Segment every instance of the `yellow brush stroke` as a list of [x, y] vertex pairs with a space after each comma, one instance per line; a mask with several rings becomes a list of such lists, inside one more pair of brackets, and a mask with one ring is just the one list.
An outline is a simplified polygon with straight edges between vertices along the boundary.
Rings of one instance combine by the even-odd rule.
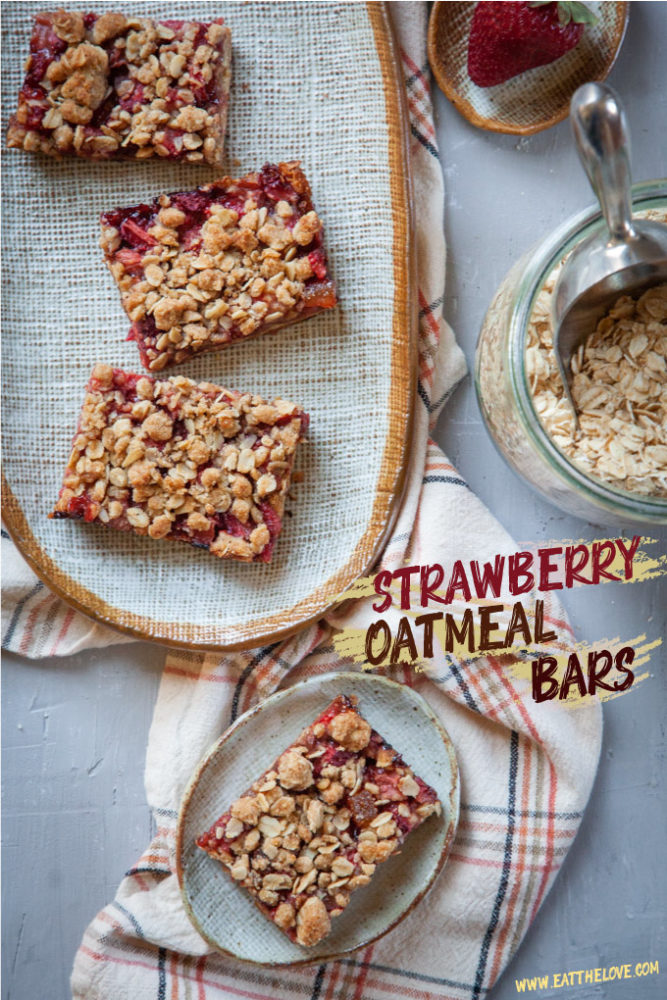
[[[480, 649], [481, 637], [481, 624], [474, 614], [482, 607], [501, 606], [498, 600], [474, 599], [467, 603], [459, 601], [442, 611], [451, 617], [458, 631], [462, 628], [466, 608], [472, 610], [473, 626], [473, 651], [469, 651], [469, 642], [460, 643], [453, 636], [452, 649], [445, 653], [460, 661], [469, 661], [489, 655], [536, 655], [531, 646], [527, 646], [522, 635], [517, 634], [515, 641], [509, 646], [494, 650]], [[366, 631], [355, 627], [345, 628], [334, 635], [333, 641], [338, 654], [362, 664], [366, 662]], [[493, 634], [494, 641], [502, 639], [508, 628], [513, 608], [511, 604], [502, 606], [503, 610], [495, 612], [494, 619], [499, 627]], [[446, 648], [447, 622], [445, 618], [433, 623], [434, 641], [439, 643], [443, 652]], [[560, 638], [544, 646], [538, 646], [544, 652], [558, 652], [565, 649], [565, 640]], [[535, 632], [535, 618], [534, 607], [522, 602], [532, 637]], [[402, 649], [394, 663], [408, 665], [422, 662], [423, 656], [415, 661], [411, 660], [406, 649]], [[419, 607], [402, 613], [402, 616], [413, 620], [425, 611]], [[413, 634], [416, 645], [420, 649], [423, 637], [422, 627], [414, 627]]]
[[373, 669], [372, 665], [367, 662], [365, 646], [366, 640], [366, 631], [362, 629], [350, 628], [346, 628], [333, 635], [333, 643], [337, 653], [342, 658], [349, 659], [357, 663], [366, 664], [368, 669]]
[[[653, 558], [640, 547], [635, 555], [633, 564], [635, 573], [631, 581], [625, 582], [643, 582], [655, 579], [666, 574], [667, 574], [667, 554], [660, 555], [656, 558]], [[647, 542], [653, 544], [657, 543], [658, 539], [650, 539], [644, 538], [643, 542]]]
[[[601, 701], [606, 702], [613, 700], [634, 690], [639, 684], [650, 676], [652, 676], [647, 672], [640, 675], [636, 675], [632, 686], [625, 691], [615, 692], [601, 692], [599, 697]], [[583, 699], [578, 703], [583, 704]]]
[[359, 599], [373, 596], [377, 596], [374, 587], [374, 575], [357, 579], [349, 588], [338, 595], [334, 603], [340, 603], [352, 599]]
[[[543, 655], [553, 656], [557, 663], [555, 677], [560, 683], [564, 677], [570, 655], [576, 653], [586, 679], [588, 654], [606, 648], [613, 657], [623, 648], [629, 646], [635, 650], [634, 662], [629, 666], [635, 675], [632, 685], [624, 691], [608, 691], [597, 688], [594, 696], [601, 702], [606, 702], [632, 691], [650, 676], [650, 672], [636, 673], [637, 669], [649, 663], [651, 658], [651, 652], [662, 646], [662, 639], [647, 640], [647, 635], [643, 634], [629, 640], [623, 640], [619, 637], [601, 639], [594, 643], [583, 641], [573, 643], [571, 647], [564, 648], [562, 643], [534, 651], [519, 644], [514, 648], [491, 652], [495, 657], [502, 657], [503, 666], [518, 687], [532, 687], [532, 661]], [[364, 670], [376, 669], [366, 660], [366, 631], [357, 628], [344, 630], [334, 635], [333, 642], [338, 655], [361, 665]], [[471, 654], [465, 649], [459, 652], [445, 653], [436, 630], [435, 641], [438, 658], [442, 657], [473, 666], [474, 661], [482, 659], [489, 654], [483, 650]], [[590, 695], [581, 696], [577, 687], [572, 687], [566, 699], [561, 700], [558, 696], [553, 701], [568, 707], [576, 707], [589, 703]], [[432, 663], [421, 658], [412, 662], [402, 649], [397, 662], [411, 667], [418, 672], [427, 671]], [[609, 684], [622, 680], [626, 675], [613, 668], [603, 679]], [[388, 659], [383, 665], [390, 665]]]
[[[618, 582], [629, 583], [646, 582], [667, 574], [667, 555], [652, 556], [644, 550], [644, 546], [659, 544], [659, 540], [646, 536], [641, 536], [641, 542], [632, 560], [632, 575], [630, 579], [625, 579], [625, 562], [619, 550], [610, 565], [606, 567], [606, 571], [618, 577]], [[537, 553], [537, 548], [563, 548], [578, 546], [585, 546], [589, 554], [589, 562], [583, 571], [585, 576], [590, 569], [590, 562], [593, 546], [615, 541], [619, 537], [628, 549], [632, 539], [625, 536], [617, 536], [613, 538], [600, 538], [588, 541], [582, 539], [554, 540], [549, 542], [533, 543], [526, 543], [525, 550]], [[579, 582], [575, 582], [572, 589], [587, 585]], [[613, 582], [603, 577], [598, 582], [605, 583]], [[555, 556], [556, 561], [564, 556]]]
[[[618, 582], [629, 583], [647, 582], [667, 574], [667, 554], [653, 556], [646, 551], [644, 546], [659, 544], [659, 539], [643, 536], [640, 545], [633, 558], [632, 565], [633, 576], [629, 579], [625, 579], [625, 563], [619, 551], [612, 562], [605, 570], [618, 578]], [[570, 546], [584, 546], [589, 552], [589, 562], [585, 568], [584, 575], [589, 572], [593, 546], [615, 541], [615, 538], [601, 538], [590, 541], [582, 540], [555, 540], [547, 542], [526, 542], [519, 551], [530, 551], [536, 554], [538, 549], [555, 548], [565, 549]], [[381, 599], [383, 595], [377, 595], [374, 586], [375, 574], [357, 579], [347, 590], [337, 596], [335, 603], [341, 603], [346, 600], [373, 597]], [[389, 589], [393, 599], [393, 607], [400, 607], [401, 581], [394, 580]], [[418, 595], [420, 588], [419, 583], [412, 583], [410, 589], [411, 595]], [[468, 562], [463, 565], [472, 588], [474, 588]], [[473, 595], [469, 604], [476, 604], [494, 599], [479, 599]], [[621, 536], [627, 548], [630, 544], [632, 538]], [[482, 555], [478, 561], [482, 564], [486, 561], [493, 561], [493, 557], [485, 559]], [[572, 589], [588, 585], [575, 581]], [[445, 590], [437, 590], [436, 595], [444, 599]], [[599, 584], [612, 582], [602, 577]], [[503, 587], [504, 597], [508, 597], [507, 587]], [[517, 595], [526, 599], [531, 595]], [[433, 607], [445, 607], [436, 603]], [[557, 555], [556, 560], [565, 558]]]
[[[561, 680], [564, 676], [570, 654], [577, 653], [585, 678], [587, 674], [587, 658], [589, 653], [606, 649], [614, 656], [624, 647], [630, 646], [636, 651], [633, 663], [627, 666], [634, 674], [633, 684], [624, 691], [608, 691], [596, 688], [596, 696], [599, 701], [606, 702], [633, 691], [642, 682], [650, 676], [650, 672], [636, 673], [637, 668], [650, 662], [650, 652], [662, 646], [662, 638], [646, 642], [646, 635], [642, 634], [630, 640], [622, 640], [618, 637], [611, 639], [602, 639], [594, 643], [583, 641], [574, 643], [571, 649], [564, 653], [550, 653], [541, 655], [553, 655], [558, 664], [555, 678]], [[505, 665], [514, 680], [532, 684], [532, 668], [530, 662], [515, 661]], [[581, 697], [577, 688], [570, 691], [568, 697], [562, 701], [557, 697], [552, 700], [569, 707], [577, 707], [589, 703], [590, 696]], [[626, 676], [613, 668], [604, 678], [605, 683], [612, 684]], [[537, 659], [537, 654], [533, 654], [533, 659]]]
[[[425, 608], [418, 604], [419, 584], [414, 582], [410, 588], [412, 607], [407, 610], [400, 610], [401, 581], [394, 580], [389, 589], [392, 599], [392, 608], [387, 612], [394, 639], [399, 615], [412, 619], [429, 611], [439, 611], [450, 616], [459, 631], [467, 608], [473, 612], [473, 652], [469, 651], [467, 643], [452, 642], [452, 651], [446, 652], [446, 619], [433, 623], [433, 632], [437, 658], [470, 665], [489, 655], [502, 659], [503, 664], [517, 682], [532, 683], [531, 661], [542, 655], [554, 656], [558, 664], [556, 676], [562, 680], [570, 654], [577, 653], [585, 675], [588, 653], [606, 648], [614, 655], [624, 646], [633, 646], [636, 655], [632, 667], [633, 671], [650, 662], [650, 653], [662, 644], [661, 638], [648, 643], [645, 634], [629, 641], [621, 641], [619, 637], [601, 640], [593, 645], [586, 642], [569, 643], [566, 637], [559, 637], [556, 641], [538, 646], [531, 642], [528, 646], [520, 633], [509, 647], [490, 651], [479, 649], [481, 628], [477, 613], [481, 607], [509, 600], [506, 586], [502, 598], [478, 598], [474, 595], [467, 603], [458, 595], [449, 606], [433, 601]], [[645, 547], [657, 544], [657, 539], [643, 536], [632, 561], [632, 576], [625, 580], [625, 561], [618, 550], [614, 561], [605, 569], [625, 583], [646, 582], [667, 574], [667, 554], [651, 556]], [[335, 649], [340, 657], [361, 665], [364, 670], [375, 669], [366, 658], [366, 633], [364, 629], [349, 627], [335, 633], [333, 639]], [[525, 611], [533, 639], [535, 634], [534, 599], [541, 595], [537, 589], [528, 594], [519, 595], [503, 605], [503, 611], [493, 614], [500, 627], [493, 634], [494, 641], [502, 639], [507, 629], [514, 604], [520, 601]], [[611, 537], [592, 540], [566, 540], [524, 544], [518, 551], [532, 551], [537, 557], [537, 549], [584, 546], [591, 562], [593, 546], [617, 540]], [[359, 579], [338, 597], [338, 603], [352, 599], [384, 598], [376, 593], [373, 575]], [[419, 655], [415, 662], [411, 660], [408, 650], [402, 649], [394, 663], [409, 666], [416, 670], [427, 670], [432, 661], [424, 659], [422, 651], [423, 631], [414, 627], [413, 634]], [[598, 690], [596, 696], [602, 701], [611, 700], [626, 692], [610, 692]], [[586, 702], [576, 691], [561, 703], [572, 705]], [[636, 675], [630, 692], [650, 674]], [[623, 676], [612, 671], [605, 679], [610, 683]], [[436, 592], [438, 597], [445, 598], [445, 588]], [[627, 549], [632, 538], [622, 537]], [[563, 554], [553, 558], [562, 565]], [[374, 613], [368, 601], [376, 622], [382, 615]], [[469, 561], [463, 567], [469, 574]], [[599, 583], [612, 582], [603, 577]], [[587, 585], [576, 581], [574, 587]], [[383, 666], [391, 662], [388, 657]]]

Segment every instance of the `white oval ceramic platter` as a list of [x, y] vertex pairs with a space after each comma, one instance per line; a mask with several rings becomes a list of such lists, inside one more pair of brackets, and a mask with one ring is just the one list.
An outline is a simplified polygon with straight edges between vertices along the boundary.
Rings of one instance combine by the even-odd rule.
[[[446, 862], [456, 830], [459, 812], [459, 775], [455, 753], [450, 739], [426, 701], [412, 689], [373, 673], [328, 673], [278, 692], [238, 719], [208, 752], [198, 766], [182, 801], [177, 834], [177, 871], [186, 910], [196, 929], [213, 947], [237, 959], [272, 966], [305, 964], [335, 959], [370, 944], [401, 921], [423, 897]], [[233, 882], [222, 865], [196, 846], [195, 840], [252, 784], [323, 710], [340, 693], [357, 696], [359, 711], [437, 793], [444, 809], [441, 816], [433, 815], [408, 837], [401, 851], [379, 866], [369, 885], [354, 893], [346, 910], [332, 921], [332, 932], [315, 947], [307, 950], [294, 943], [257, 908], [246, 891]]]
[[[187, 649], [252, 649], [290, 635], [322, 615], [373, 564], [393, 524], [405, 483], [416, 375], [417, 288], [414, 273], [407, 116], [401, 61], [384, 4], [337, 2], [280, 3], [253, 1], [212, 5], [232, 29], [235, 72], [223, 171], [236, 178], [267, 163], [300, 159], [325, 226], [327, 251], [338, 292], [339, 306], [282, 331], [202, 355], [163, 373], [296, 402], [311, 416], [308, 438], [301, 447], [280, 540], [270, 564], [217, 559], [204, 550], [47, 515], [56, 500], [88, 378], [96, 362], [140, 372], [135, 344], [126, 342], [129, 323], [98, 246], [101, 211], [150, 202], [162, 192], [188, 190], [219, 177], [213, 168], [158, 159], [136, 163], [58, 161], [11, 149], [6, 159], [2, 237], [10, 284], [3, 300], [3, 518], [21, 552], [48, 587], [84, 614], [133, 636]], [[31, 15], [45, 8], [40, 0], [4, 6], [3, 115], [13, 110], [29, 45]], [[178, 0], [179, 17], [206, 21], [213, 8], [203, 0]], [[172, 17], [174, 2], [133, 2], [135, 16]], [[68, 0], [68, 9], [88, 10], [79, 0]], [[341, 73], [341, 50], [348, 55]]]

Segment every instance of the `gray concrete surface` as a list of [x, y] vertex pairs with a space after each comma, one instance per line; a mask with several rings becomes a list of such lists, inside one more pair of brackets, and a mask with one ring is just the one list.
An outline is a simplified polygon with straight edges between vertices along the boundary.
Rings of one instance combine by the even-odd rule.
[[[658, 959], [661, 975], [605, 984], [543, 990], [527, 995], [580, 1000], [657, 1000], [667, 997], [667, 880], [663, 860], [667, 822], [665, 795], [665, 724], [667, 720], [667, 649], [656, 655], [653, 676], [642, 686], [606, 706], [603, 753], [595, 788], [579, 833], [561, 873], [511, 965], [488, 995], [487, 1000], [517, 1000], [516, 979]], [[445, 228], [448, 245], [446, 314], [472, 367], [476, 338], [489, 301], [510, 264], [563, 220], [594, 202], [571, 141], [568, 121], [527, 139], [481, 132], [467, 123], [436, 88], [435, 99], [437, 130], [447, 193]], [[601, 537], [600, 529], [551, 507], [508, 471], [482, 426], [473, 387], [469, 378], [449, 403], [439, 423], [437, 439], [461, 473], [517, 541]], [[621, 95], [630, 122], [635, 181], [667, 175], [667, 91], [664, 68], [667, 45], [667, 2], [633, 2], [625, 42], [608, 81]], [[578, 637], [596, 641], [610, 634], [634, 637], [645, 630], [651, 637], [667, 636], [667, 585], [663, 582], [623, 588], [614, 584], [571, 592], [563, 597]], [[659, 540], [655, 550], [667, 551], [667, 530], [650, 528], [649, 534]]]
[[[145, 746], [164, 650], [139, 643], [34, 663], [10, 654], [3, 658], [3, 941], [2, 1000], [66, 1000], [71, 961], [86, 922], [111, 898], [122, 875], [144, 849], [152, 830], [142, 786]], [[562, 872], [512, 964], [486, 1000], [515, 1000], [517, 978], [658, 959], [661, 975], [626, 982], [535, 992], [532, 996], [594, 1000], [657, 1000], [667, 995], [667, 889], [664, 860], [666, 815], [664, 754], [667, 698], [664, 651], [656, 657], [652, 677], [635, 690], [608, 705], [601, 765], [588, 812]], [[483, 313], [508, 265], [563, 218], [593, 201], [573, 151], [566, 123], [525, 141], [475, 131], [436, 93], [437, 127], [447, 188], [446, 232], [449, 246], [446, 311], [470, 362]], [[600, 529], [557, 511], [534, 494], [505, 467], [482, 427], [470, 379], [465, 381], [445, 410], [436, 437], [473, 488], [518, 541], [600, 536]], [[633, 3], [626, 42], [610, 79], [624, 98], [632, 127], [635, 176], [638, 180], [667, 174], [667, 91], [663, 64], [667, 47], [667, 3]], [[567, 603], [578, 637], [594, 640], [611, 634], [667, 636], [667, 586], [658, 582], [622, 588], [611, 584], [570, 593]], [[651, 530], [661, 551], [667, 551], [667, 531]]]

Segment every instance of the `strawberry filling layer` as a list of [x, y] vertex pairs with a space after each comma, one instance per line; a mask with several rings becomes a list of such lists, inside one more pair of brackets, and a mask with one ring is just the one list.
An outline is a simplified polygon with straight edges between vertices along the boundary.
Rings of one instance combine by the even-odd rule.
[[[367, 764], [364, 774], [364, 780], [378, 785], [380, 798], [391, 800], [382, 806], [383, 811], [390, 811], [402, 832], [406, 833], [420, 822], [416, 814], [405, 817], [398, 812], [398, 804], [406, 802], [406, 797], [398, 788], [399, 775], [396, 769], [405, 766], [404, 760], [395, 751], [391, 766], [386, 769]], [[311, 738], [304, 741], [314, 747], [325, 748], [325, 752], [312, 760], [314, 780], [319, 779], [323, 768], [328, 765], [341, 766], [359, 755], [343, 749], [328, 735], [317, 738], [312, 735], [312, 729], [319, 723], [326, 725], [339, 713], [351, 710], [351, 704], [345, 696], [341, 696], [309, 728]], [[352, 814], [352, 821], [348, 829], [354, 840], [378, 813], [374, 797], [370, 792], [362, 790], [354, 794], [347, 793], [337, 806], [349, 808]], [[210, 849], [225, 851], [227, 843], [224, 832], [231, 817], [231, 813], [226, 813], [196, 840], [199, 846]], [[410, 799], [416, 806], [437, 801], [437, 792], [416, 775], [412, 775], [419, 786], [419, 793]], [[374, 730], [370, 742], [363, 752], [366, 757], [376, 757], [378, 749], [388, 749], [388, 745]], [[353, 855], [357, 847], [352, 844], [349, 853]], [[222, 836], [218, 836], [217, 830], [222, 831]], [[249, 826], [243, 832], [249, 832]], [[277, 761], [272, 769], [276, 769]]]
[[[46, 88], [42, 83], [49, 66], [63, 54], [68, 45], [56, 34], [47, 15], [39, 14], [35, 17], [30, 46], [30, 55], [20, 96], [24, 105], [22, 124], [28, 129], [47, 137], [52, 137], [52, 130], [42, 124], [43, 117], [50, 109]], [[131, 69], [124, 54], [124, 49], [115, 45], [115, 37], [97, 44], [108, 53], [108, 85], [111, 91], [94, 113], [89, 123], [82, 126], [86, 138], [104, 135], [103, 126], [116, 117], [119, 109], [133, 115], [151, 102], [142, 84], [131, 77]], [[226, 98], [218, 91], [218, 81], [215, 72], [207, 82], [202, 73], [203, 65], [193, 60], [188, 65], [187, 70], [194, 84], [189, 86], [184, 94], [177, 86], [169, 87], [164, 97], [164, 110], [172, 115], [189, 103], [204, 109], [211, 115], [215, 115]], [[183, 156], [183, 145], [174, 141], [185, 134], [182, 129], [166, 128], [162, 144], [168, 152], [168, 158], [178, 158]], [[197, 22], [197, 31], [194, 41], [193, 52], [206, 43], [206, 37], [209, 24]], [[161, 22], [175, 32], [177, 41], [182, 41], [185, 21], [168, 21]], [[88, 12], [84, 17], [85, 28], [90, 31], [100, 15]], [[129, 141], [122, 146], [123, 156], [134, 156], [139, 147]]]
[[[337, 801], [336, 809], [349, 809], [351, 818], [346, 830], [352, 841], [346, 846], [342, 844], [335, 857], [348, 859], [356, 875], [363, 871], [358, 854], [360, 834], [371, 827], [372, 821], [382, 812], [391, 814], [396, 824], [399, 844], [422, 820], [417, 812], [418, 806], [437, 801], [436, 791], [415, 775], [411, 775], [420, 788], [418, 794], [409, 798], [399, 790], [398, 784], [406, 766], [402, 758], [373, 729], [369, 744], [359, 753], [344, 749], [325, 731], [324, 735], [316, 737], [313, 730], [320, 725], [327, 726], [339, 714], [354, 711], [354, 707], [348, 696], [340, 695], [312, 724], [302, 735], [297, 744], [319, 752], [310, 759], [313, 770], [313, 784], [317, 783], [323, 769], [328, 766], [343, 766], [351, 760], [365, 759], [363, 780], [379, 787], [379, 796], [363, 788], [357, 791], [346, 790], [344, 797]], [[242, 822], [242, 830], [228, 839], [226, 833], [233, 814], [228, 811], [196, 840], [198, 846], [229, 864], [234, 864], [235, 855], [230, 846], [232, 841], [240, 841], [253, 830], [253, 826]], [[280, 904], [271, 905], [258, 900], [261, 909], [271, 917], [275, 916], [281, 903], [290, 903], [296, 913], [304, 898], [294, 894], [293, 889], [280, 894]], [[322, 893], [320, 897], [327, 910], [340, 912], [339, 904], [331, 893]], [[391, 765], [385, 768], [373, 763], [381, 750], [391, 756]], [[270, 871], [290, 877], [289, 873], [273, 865]], [[280, 763], [278, 759], [269, 770], [277, 771]], [[295, 940], [295, 931], [289, 927], [286, 932]], [[263, 865], [259, 870], [264, 873], [267, 866]], [[254, 795], [250, 789], [245, 795]], [[400, 804], [404, 811], [397, 811]]]
[[[291, 226], [312, 208], [310, 200], [299, 194], [273, 164], [265, 164], [256, 180], [249, 178], [234, 182], [231, 186], [213, 183], [204, 190], [171, 193], [170, 204], [184, 212], [185, 219], [177, 230], [179, 242], [184, 251], [198, 252], [202, 246], [202, 228], [209, 217], [214, 204], [235, 211], [242, 219], [246, 202], [250, 197], [258, 209], [271, 209], [277, 201], [285, 200], [298, 210], [291, 220]], [[150, 252], [157, 242], [148, 231], [156, 224], [161, 205], [157, 200], [152, 203], [114, 210], [102, 215], [102, 224], [117, 229], [122, 242], [113, 254], [113, 259], [120, 261], [127, 273], [137, 278], [143, 278], [143, 257]], [[313, 274], [304, 282], [303, 296], [291, 310], [301, 318], [306, 318], [322, 310], [334, 307], [337, 301], [334, 285], [329, 274], [320, 231], [309, 244], [298, 249], [297, 257], [307, 257]], [[149, 350], [154, 350], [163, 331], [157, 329], [154, 318], [150, 315], [132, 325], [127, 339], [137, 343], [142, 363], [147, 369], [150, 365]], [[239, 324], [233, 324], [224, 334], [225, 342], [244, 338]], [[284, 319], [268, 325], [282, 325]]]
[[[256, 525], [251, 519], [245, 524], [229, 512], [209, 515], [210, 527], [206, 532], [193, 530], [187, 523], [187, 515], [176, 517], [168, 537], [177, 540], [187, 541], [195, 546], [208, 549], [220, 532], [243, 539], [247, 541]], [[109, 424], [120, 418], [130, 415], [134, 404], [141, 398], [137, 392], [137, 382], [150, 376], [124, 372], [120, 369], [114, 369], [112, 390], [114, 394], [107, 413], [107, 420]], [[97, 519], [100, 507], [85, 490], [81, 494], [71, 498], [66, 505], [66, 512], [58, 511], [53, 515], [57, 518], [67, 517], [91, 522]], [[258, 561], [269, 562], [277, 539], [282, 529], [282, 518], [267, 500], [259, 504], [259, 509], [270, 536], [269, 541], [257, 557]], [[172, 440], [187, 439], [188, 431], [184, 422], [179, 416], [180, 412], [176, 395], [172, 402], [167, 398], [165, 407], [174, 420]], [[89, 381], [86, 391], [110, 393], [108, 386], [102, 386], [93, 375]], [[113, 521], [113, 527], [122, 530], [133, 530], [124, 513]], [[270, 430], [269, 425], [256, 425], [257, 439], [253, 447], [259, 447], [262, 435]], [[147, 448], [162, 450], [166, 443], [147, 438], [145, 442]], [[309, 416], [302, 412], [300, 416], [303, 435], [308, 430]], [[200, 467], [198, 473], [199, 481], [206, 469], [213, 467], [213, 461]], [[228, 402], [234, 402], [234, 393], [225, 393], [221, 397]], [[276, 425], [284, 424], [293, 418], [289, 415], [276, 420]], [[221, 392], [210, 392], [211, 400], [220, 398]], [[267, 471], [263, 464], [257, 467], [260, 473]], [[276, 475], [279, 489], [283, 480]], [[124, 501], [124, 510], [129, 506], [129, 501]], [[291, 471], [286, 470], [282, 478]]]

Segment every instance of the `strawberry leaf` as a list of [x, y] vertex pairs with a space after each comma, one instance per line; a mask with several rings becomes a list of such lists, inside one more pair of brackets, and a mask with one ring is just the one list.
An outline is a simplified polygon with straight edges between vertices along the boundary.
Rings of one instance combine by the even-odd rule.
[[565, 27], [570, 23], [572, 16], [569, 7], [566, 3], [558, 3], [558, 21], [561, 26]]
[[561, 13], [565, 14], [567, 19], [563, 23], [567, 23], [571, 22], [591, 25], [597, 23], [598, 19], [597, 15], [593, 13], [586, 4], [575, 0], [563, 0], [558, 4], [560, 20]]
[[[577, 0], [560, 0], [557, 4], [559, 25], [565, 26], [571, 22], [592, 25], [598, 22], [598, 16], [584, 3]], [[549, 6], [554, 0], [532, 0], [528, 5], [532, 8], [536, 8]]]

